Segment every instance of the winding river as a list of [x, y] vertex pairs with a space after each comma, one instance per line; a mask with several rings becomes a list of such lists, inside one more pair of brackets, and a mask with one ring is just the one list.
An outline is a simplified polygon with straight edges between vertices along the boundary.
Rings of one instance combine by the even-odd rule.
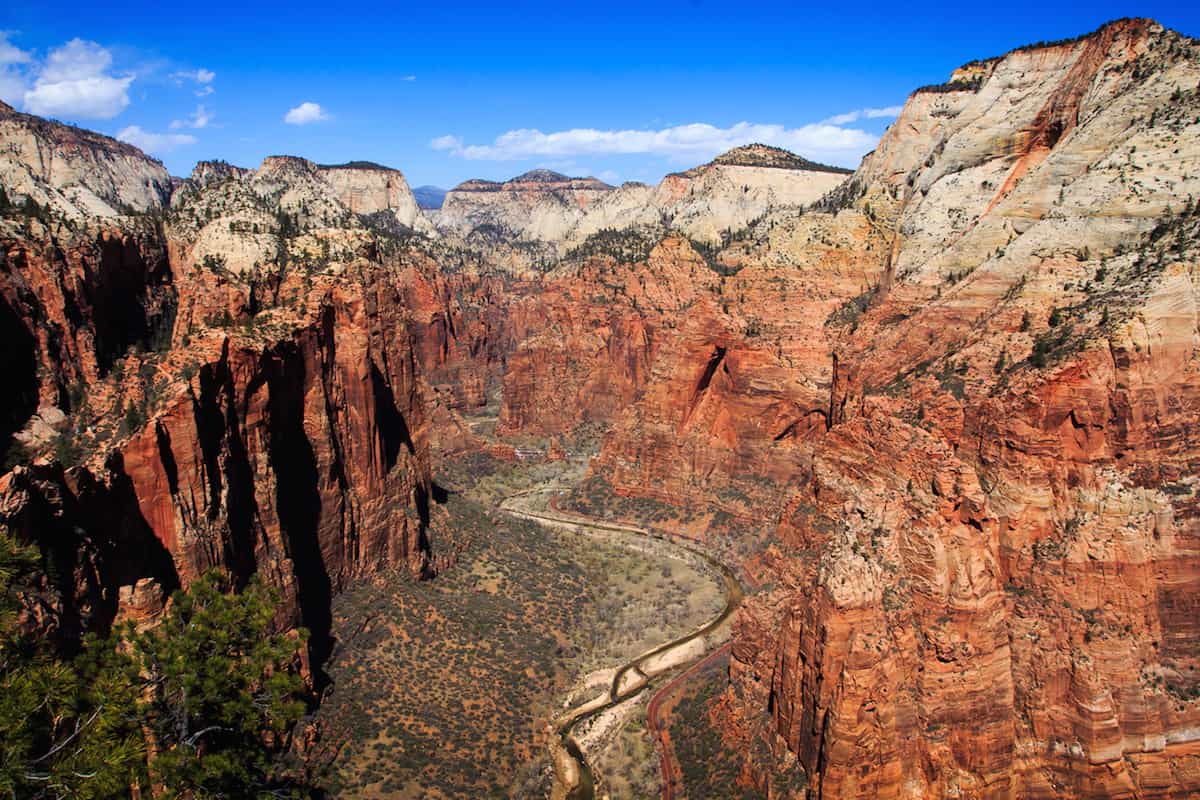
[[696, 630], [665, 642], [616, 667], [613, 677], [605, 692], [564, 712], [553, 723], [556, 737], [551, 745], [556, 781], [553, 797], [571, 800], [594, 800], [596, 779], [572, 731], [578, 724], [629, 698], [649, 685], [654, 679], [678, 668], [694, 664], [704, 657], [714, 642], [713, 634], [725, 624], [744, 597], [744, 588], [733, 571], [701, 549], [678, 539], [639, 527], [601, 521], [574, 514], [534, 508], [530, 500], [535, 496], [553, 491], [540, 487], [507, 497], [499, 506], [507, 513], [555, 528], [616, 541], [634, 549], [643, 550], [647, 538], [666, 546], [665, 555], [686, 562], [690, 557], [701, 559], [724, 583], [726, 602], [719, 614]]

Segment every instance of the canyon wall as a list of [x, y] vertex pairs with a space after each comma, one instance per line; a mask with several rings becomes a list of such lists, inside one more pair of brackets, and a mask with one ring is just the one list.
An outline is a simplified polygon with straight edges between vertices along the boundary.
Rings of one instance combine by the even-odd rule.
[[0, 108], [0, 124], [18, 145], [0, 154], [0, 175], [21, 201], [0, 220], [0, 323], [12, 385], [0, 420], [26, 451], [0, 480], [0, 517], [44, 550], [54, 567], [45, 627], [68, 640], [126, 614], [153, 614], [164, 593], [216, 565], [238, 582], [260, 573], [281, 590], [280, 623], [313, 628], [313, 656], [326, 653], [330, 594], [382, 569], [426, 571], [434, 449], [477, 446], [457, 415], [483, 407], [500, 387], [499, 434], [554, 437], [590, 426], [606, 432], [590, 476], [618, 494], [688, 513], [687, 531], [737, 564], [756, 587], [735, 622], [729, 685], [713, 718], [744, 758], [742, 780], [773, 796], [794, 796], [802, 772], [808, 797], [1186, 797], [1200, 792], [1200, 514], [1197, 499], [1200, 318], [1200, 44], [1145, 20], [1122, 20], [1074, 41], [1035, 45], [961, 67], [947, 83], [916, 90], [877, 147], [849, 177], [762, 145], [744, 148], [647, 188], [533, 172], [506, 184], [472, 182], [449, 195], [435, 230], [424, 225], [401, 174], [365, 163], [333, 168], [276, 156], [252, 170], [207, 161], [171, 194], [161, 166], [119, 143]]
[[[402, 221], [411, 196], [404, 182], [373, 168], [318, 169], [299, 159], [270, 159], [255, 173], [221, 164], [200, 165], [164, 216], [71, 217], [72, 209], [46, 206], [11, 209], [3, 222], [2, 321], [13, 345], [5, 354], [16, 388], [5, 403], [6, 432], [22, 442], [0, 492], [4, 524], [41, 547], [49, 562], [45, 627], [69, 647], [86, 630], [105, 630], [117, 617], [158, 613], [168, 592], [217, 567], [238, 585], [259, 574], [280, 590], [279, 625], [311, 628], [310, 651], [317, 665], [329, 651], [330, 596], [357, 580], [390, 569], [426, 571], [431, 475], [427, 438], [428, 386], [421, 372], [427, 349], [414, 345], [411, 283], [397, 266], [386, 266], [378, 244], [395, 236], [390, 222], [373, 231], [381, 210]], [[96, 151], [83, 183], [116, 186], [135, 158], [127, 146], [88, 133], [84, 139]], [[70, 130], [18, 114], [13, 118], [41, 150], [57, 153]], [[264, 197], [277, 204], [278, 212], [262, 211]], [[47, 197], [55, 186], [39, 174]], [[342, 202], [362, 203], [361, 216]], [[162, 168], [143, 158], [148, 174]]]
[[[717, 715], [729, 739], [748, 754], [744, 778], [765, 790], [794, 757], [807, 774], [809, 794], [824, 797], [1185, 797], [1198, 792], [1196, 585], [1195, 453], [1198, 328], [1195, 283], [1200, 224], [1193, 198], [1200, 193], [1200, 47], [1145, 20], [1115, 22], [1080, 40], [1025, 49], [963, 68], [946, 85], [919, 90], [856, 175], [800, 219], [787, 222], [788, 236], [814, 232], [785, 257], [777, 298], [753, 288], [783, 248], [771, 213], [719, 257], [741, 267], [724, 285], [728, 311], [694, 323], [656, 355], [640, 399], [618, 417], [593, 470], [621, 494], [677, 503], [708, 503], [772, 530], [769, 546], [746, 564], [766, 589], [749, 600], [736, 625], [730, 688]], [[740, 332], [781, 326], [764, 342]]]

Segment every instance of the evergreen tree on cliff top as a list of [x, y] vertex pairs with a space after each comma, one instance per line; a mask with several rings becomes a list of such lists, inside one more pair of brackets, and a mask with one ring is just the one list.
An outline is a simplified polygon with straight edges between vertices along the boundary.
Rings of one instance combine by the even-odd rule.
[[148, 689], [149, 698], [140, 709], [155, 751], [150, 763], [152, 782], [165, 788], [165, 796], [191, 798], [271, 797], [289, 794], [286, 781], [275, 773], [276, 753], [305, 709], [298, 697], [303, 688], [300, 676], [288, 666], [294, 661], [299, 641], [284, 635], [271, 635], [276, 597], [257, 580], [238, 595], [222, 592], [218, 575], [210, 573], [183, 592], [176, 592], [169, 612], [160, 625], [139, 633], [130, 626], [123, 630], [137, 679]]
[[19, 629], [21, 610], [37, 600], [40, 554], [0, 532], [0, 798], [97, 800], [129, 797], [133, 787], [141, 787], [143, 796], [192, 799], [278, 797], [300, 793], [276, 772], [277, 756], [304, 708], [298, 697], [304, 686], [293, 667], [299, 642], [295, 638], [273, 634], [274, 597], [257, 581], [239, 594], [224, 593], [220, 577], [213, 572], [173, 596], [167, 615], [155, 626], [139, 632], [132, 624], [121, 627], [110, 640], [87, 637], [79, 654], [69, 660], [58, 657], [45, 642]]
[[18, 630], [18, 615], [26, 603], [36, 603], [40, 559], [36, 549], [21, 545], [0, 529], [0, 796], [18, 798], [104, 798], [125, 796], [144, 770], [143, 743], [135, 713], [137, 704], [133, 686], [119, 673], [115, 651], [90, 639], [82, 653], [70, 662], [57, 659], [46, 644]]

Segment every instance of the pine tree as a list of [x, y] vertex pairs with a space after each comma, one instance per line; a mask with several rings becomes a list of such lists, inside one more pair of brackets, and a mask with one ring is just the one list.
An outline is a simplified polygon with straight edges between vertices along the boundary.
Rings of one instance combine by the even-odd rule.
[[87, 635], [76, 655], [67, 659], [47, 645], [45, 638], [28, 635], [19, 626], [22, 611], [45, 583], [37, 549], [19, 544], [8, 532], [0, 528], [0, 797], [46, 800], [115, 800], [128, 797], [135, 788], [146, 797], [153, 785], [155, 797], [194, 799], [300, 796], [301, 788], [280, 775], [278, 756], [305, 707], [299, 698], [304, 685], [294, 666], [306, 633], [297, 638], [274, 633], [275, 596], [257, 580], [239, 594], [225, 593], [218, 573], [206, 574], [186, 591], [176, 592], [165, 618], [145, 631], [124, 624], [108, 639]]
[[89, 638], [80, 654], [70, 661], [58, 657], [41, 638], [25, 635], [16, 625], [25, 600], [37, 594], [39, 559], [36, 549], [18, 544], [6, 530], [0, 533], [0, 681], [0, 796], [53, 800], [64, 798], [99, 800], [128, 797], [130, 787], [141, 783], [145, 768], [142, 740], [133, 712], [137, 705], [134, 688], [119, 668], [116, 650]]
[[280, 791], [287, 784], [275, 771], [276, 752], [268, 742], [283, 740], [305, 709], [299, 697], [304, 682], [291, 666], [296, 659], [298, 640], [272, 633], [276, 597], [257, 580], [239, 594], [223, 593], [219, 573], [208, 573], [185, 592], [176, 592], [166, 618], [157, 626], [139, 633], [131, 627], [123, 629], [136, 671], [150, 695], [143, 712], [156, 755], [150, 766], [153, 783], [165, 787], [166, 797], [264, 797]]

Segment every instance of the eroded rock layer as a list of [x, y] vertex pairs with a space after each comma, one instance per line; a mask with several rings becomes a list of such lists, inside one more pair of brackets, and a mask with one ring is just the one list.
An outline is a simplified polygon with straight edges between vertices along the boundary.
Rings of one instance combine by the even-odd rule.
[[[1076, 41], [1030, 48], [963, 68], [947, 85], [919, 90], [861, 169], [816, 212], [788, 224], [789, 235], [828, 226], [818, 241], [835, 243], [818, 269], [795, 268], [824, 249], [811, 239], [789, 254], [779, 296], [791, 281], [799, 301], [788, 305], [751, 291], [751, 282], [780, 251], [769, 215], [738, 250], [747, 299], [726, 289], [730, 321], [697, 322], [659, 352], [639, 402], [619, 416], [595, 470], [624, 495], [716, 503], [774, 526], [772, 544], [752, 565], [769, 589], [748, 602], [735, 635], [731, 685], [720, 715], [730, 738], [749, 752], [745, 778], [766, 789], [777, 766], [796, 756], [816, 797], [1186, 797], [1200, 790], [1197, 729], [1196, 538], [1197, 321], [1195, 276], [1200, 225], [1193, 198], [1200, 193], [1200, 49], [1194, 41], [1136, 19], [1112, 24]], [[736, 330], [752, 317], [769, 327], [778, 318], [794, 332], [760, 344]], [[769, 742], [774, 758], [751, 745]]]
[[[0, 108], [0, 123], [17, 144], [0, 155], [9, 205], [0, 226], [0, 327], [11, 381], [0, 421], [21, 446], [0, 484], [0, 514], [53, 559], [57, 606], [37, 623], [71, 637], [122, 616], [154, 616], [165, 592], [216, 566], [238, 581], [263, 573], [282, 591], [281, 622], [314, 628], [314, 656], [323, 656], [330, 594], [381, 569], [428, 570], [426, 537], [435, 453], [483, 447], [460, 414], [485, 408], [500, 388], [499, 435], [546, 438], [556, 458], [580, 426], [606, 433], [589, 483], [678, 516], [683, 528], [736, 564], [756, 587], [735, 623], [730, 680], [714, 719], [744, 758], [743, 781], [775, 796], [848, 797], [1185, 797], [1200, 793], [1200, 477], [1200, 290], [1200, 45], [1147, 20], [1120, 20], [1077, 40], [1032, 46], [959, 68], [945, 84], [917, 89], [875, 150], [850, 177], [762, 145], [740, 149], [648, 188], [535, 172], [504, 184], [469, 182], [427, 224], [399, 172], [360, 162], [333, 168], [276, 156], [254, 170], [203, 162], [172, 194], [160, 165], [119, 144]], [[71, 156], [53, 165], [38, 155], [58, 148]]]
[[[327, 651], [330, 596], [359, 578], [390, 569], [425, 571], [431, 476], [427, 439], [428, 387], [421, 373], [429, 348], [415, 346], [412, 334], [426, 334], [408, 312], [415, 296], [397, 255], [408, 190], [399, 174], [369, 166], [318, 168], [297, 159], [270, 159], [256, 174], [219, 164], [203, 165], [178, 194], [171, 215], [73, 219], [72, 208], [19, 202], [0, 223], [4, 246], [0, 318], [11, 345], [5, 352], [15, 387], [5, 400], [6, 441], [15, 433], [2, 493], [3, 521], [47, 551], [56, 583], [44, 628], [58, 631], [67, 645], [86, 629], [104, 629], [117, 617], [161, 609], [165, 593], [216, 567], [237, 584], [261, 574], [280, 590], [279, 624], [309, 626], [317, 664]], [[92, 148], [83, 185], [111, 186], [141, 154], [101, 136], [72, 134]], [[43, 149], [62, 148], [62, 127], [14, 114], [9, 121]], [[243, 217], [266, 197], [279, 203], [278, 213], [244, 225]], [[261, 261], [234, 262], [234, 254], [268, 241]], [[38, 186], [53, 200], [54, 181], [43, 175]], [[393, 248], [390, 267], [380, 251], [381, 241]], [[317, 271], [313, 248], [329, 254]], [[222, 235], [232, 242], [224, 252], [215, 241]]]

